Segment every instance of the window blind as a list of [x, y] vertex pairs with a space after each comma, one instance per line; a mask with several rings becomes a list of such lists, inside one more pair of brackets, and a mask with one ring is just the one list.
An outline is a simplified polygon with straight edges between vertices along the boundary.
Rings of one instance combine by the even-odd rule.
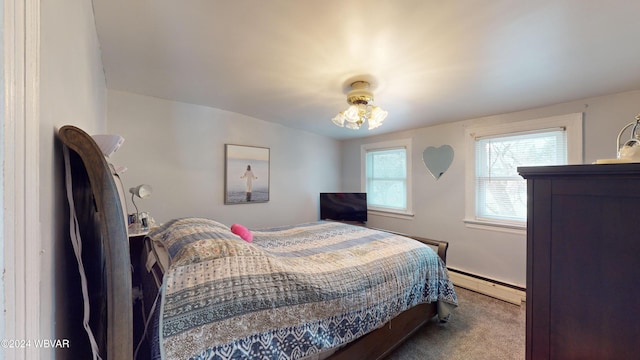
[[559, 165], [567, 164], [567, 141], [565, 128], [554, 128], [529, 132], [477, 138], [475, 143], [476, 165], [475, 181], [476, 185], [476, 217], [480, 219], [494, 219], [510, 221], [526, 221], [527, 209], [527, 196], [526, 181], [517, 172], [517, 166], [536, 166]]
[[375, 207], [406, 210], [407, 206], [407, 183], [406, 148], [392, 148], [394, 149], [372, 150], [366, 151], [366, 187], [368, 206]]

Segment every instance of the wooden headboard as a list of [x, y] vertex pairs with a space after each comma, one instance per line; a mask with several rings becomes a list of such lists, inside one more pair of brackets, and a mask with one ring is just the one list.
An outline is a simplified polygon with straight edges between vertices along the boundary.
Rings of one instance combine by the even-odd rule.
[[79, 128], [72, 126], [64, 126], [59, 131], [59, 138], [69, 149], [70, 161], [73, 184], [73, 196], [82, 243], [82, 257], [87, 278], [91, 312], [89, 324], [94, 334], [102, 359], [117, 360], [133, 359], [133, 323], [131, 271], [128, 236], [117, 186], [109, 166], [102, 152], [92, 137]]

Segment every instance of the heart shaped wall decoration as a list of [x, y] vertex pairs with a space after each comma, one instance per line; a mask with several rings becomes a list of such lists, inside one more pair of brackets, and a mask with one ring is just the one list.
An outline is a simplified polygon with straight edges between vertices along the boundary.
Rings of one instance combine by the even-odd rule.
[[454, 156], [454, 151], [452, 147], [448, 145], [443, 145], [437, 148], [432, 146], [427, 147], [423, 152], [423, 161], [431, 175], [437, 180], [445, 173], [450, 166], [453, 160]]

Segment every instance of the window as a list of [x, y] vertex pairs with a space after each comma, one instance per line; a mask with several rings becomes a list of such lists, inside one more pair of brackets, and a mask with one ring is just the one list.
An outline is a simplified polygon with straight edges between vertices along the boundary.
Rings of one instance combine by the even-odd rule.
[[466, 185], [467, 198], [465, 222], [469, 225], [482, 227], [493, 226], [520, 231], [525, 230], [527, 215], [527, 183], [517, 172], [517, 167], [524, 166], [564, 165], [570, 163], [581, 163], [582, 155], [582, 113], [555, 117], [467, 130], [467, 152], [470, 160], [467, 164]]
[[411, 141], [403, 140], [363, 145], [361, 149], [362, 155], [362, 190], [367, 192], [367, 201], [369, 210], [383, 214], [411, 215], [411, 168], [410, 164], [411, 154]]
[[567, 165], [565, 128], [558, 128], [523, 134], [503, 135], [475, 139], [475, 156], [476, 166], [475, 171], [476, 217], [480, 219], [493, 219], [525, 222], [527, 214], [527, 193], [526, 182], [517, 172], [517, 166], [554, 165]]

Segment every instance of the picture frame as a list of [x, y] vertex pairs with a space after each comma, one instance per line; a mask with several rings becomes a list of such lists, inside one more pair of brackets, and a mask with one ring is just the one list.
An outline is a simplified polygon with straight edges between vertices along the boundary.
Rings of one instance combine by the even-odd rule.
[[239, 204], [262, 203], [269, 201], [270, 191], [270, 148], [262, 147], [231, 144], [225, 144], [225, 193], [224, 200], [225, 204]]

